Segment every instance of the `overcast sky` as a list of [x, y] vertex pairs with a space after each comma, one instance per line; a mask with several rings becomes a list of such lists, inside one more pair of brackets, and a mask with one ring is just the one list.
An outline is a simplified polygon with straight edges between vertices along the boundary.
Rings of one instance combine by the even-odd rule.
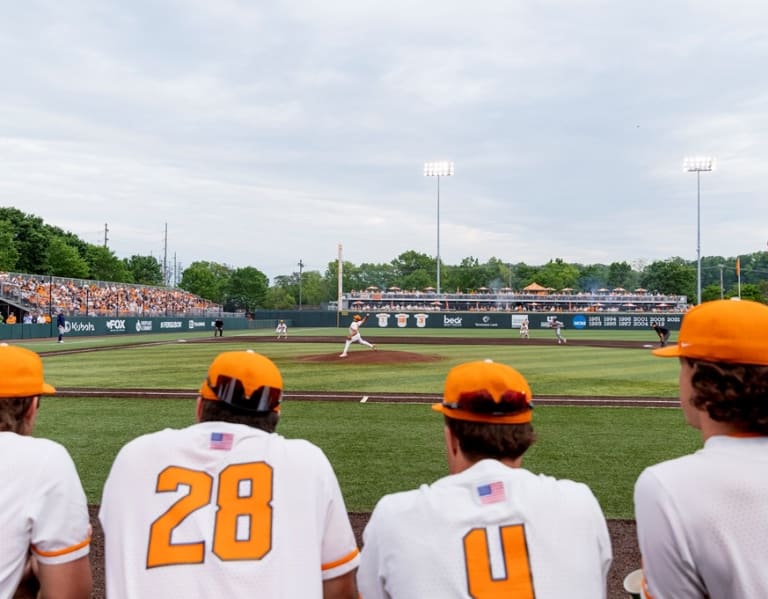
[[716, 171], [701, 174], [701, 255], [732, 256], [766, 250], [768, 232], [768, 4], [765, 0], [624, 2], [588, 0], [155, 0], [31, 0], [3, 3], [0, 31], [0, 205], [21, 209], [99, 245], [108, 226], [108, 245], [120, 258], [148, 254], [187, 266], [198, 259], [259, 268], [271, 278], [303, 269], [324, 271], [342, 243], [344, 259], [354, 263], [390, 261], [406, 250], [437, 255], [437, 179], [422, 175], [425, 160], [454, 160], [455, 176], [440, 179], [440, 255], [445, 264], [459, 264], [464, 257], [542, 264], [555, 258], [582, 263], [629, 261], [632, 265], [675, 256], [696, 259], [697, 174], [683, 172], [683, 159], [691, 154], [716, 156]]

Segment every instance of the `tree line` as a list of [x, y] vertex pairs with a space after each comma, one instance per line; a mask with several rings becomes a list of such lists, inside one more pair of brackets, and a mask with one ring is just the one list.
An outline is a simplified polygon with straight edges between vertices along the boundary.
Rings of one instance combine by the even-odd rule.
[[[685, 295], [694, 303], [696, 294], [697, 263], [677, 257], [632, 266], [627, 261], [583, 265], [556, 258], [537, 266], [493, 257], [483, 263], [470, 255], [456, 265], [441, 264], [440, 279], [442, 292], [471, 292], [483, 288], [496, 289], [508, 287], [518, 291], [532, 282], [557, 290], [591, 291], [620, 288], [632, 291], [638, 288], [666, 294]], [[157, 257], [137, 254], [121, 259], [106, 247], [87, 243], [71, 233], [45, 223], [38, 217], [26, 214], [15, 208], [0, 208], [0, 271], [158, 286], [164, 285], [163, 269]], [[268, 277], [254, 266], [236, 268], [216, 262], [196, 261], [183, 270], [178, 287], [224, 306], [226, 311], [312, 307], [337, 299], [338, 262], [330, 260], [325, 271], [305, 271], [276, 276], [271, 285]], [[704, 301], [741, 294], [742, 298], [768, 302], [768, 252], [755, 252], [737, 257], [702, 256], [702, 297]], [[420, 252], [406, 251], [387, 263], [342, 263], [342, 288], [346, 292], [374, 287], [383, 290], [395, 287], [405, 290], [422, 290], [436, 285], [436, 258]]]

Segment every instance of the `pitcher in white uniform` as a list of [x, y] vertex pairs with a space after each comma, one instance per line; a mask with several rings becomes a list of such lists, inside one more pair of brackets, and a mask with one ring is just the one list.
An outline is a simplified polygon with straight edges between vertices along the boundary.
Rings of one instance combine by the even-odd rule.
[[500, 597], [551, 599], [598, 599], [607, 597], [607, 574], [613, 557], [606, 522], [596, 498], [585, 484], [558, 479], [522, 469], [522, 456], [535, 439], [531, 421], [533, 403], [531, 389], [522, 375], [509, 366], [487, 360], [456, 365], [447, 375], [443, 402], [432, 407], [444, 415], [444, 436], [450, 475], [417, 489], [384, 496], [377, 504], [364, 532], [358, 584], [362, 599], [420, 599], [425, 597], [489, 599]]
[[197, 423], [181, 430], [167, 429], [140, 437], [121, 448], [104, 487], [100, 516], [104, 531], [107, 597], [111, 599], [141, 599], [149, 597], [226, 598], [258, 596], [263, 597], [356, 599], [355, 572], [360, 556], [335, 473], [322, 450], [305, 440], [287, 439], [274, 432], [278, 421], [284, 382], [274, 362], [249, 350], [220, 353], [211, 365], [197, 397]]
[[642, 554], [646, 596], [655, 599], [701, 599], [705, 598], [752, 599], [768, 595], [768, 306], [752, 301], [719, 300], [702, 303], [684, 315], [677, 344], [654, 350], [654, 354], [664, 357], [678, 357], [680, 362], [679, 395], [682, 410], [688, 424], [700, 430], [704, 445], [698, 452], [648, 467], [638, 478], [634, 496], [639, 546]]

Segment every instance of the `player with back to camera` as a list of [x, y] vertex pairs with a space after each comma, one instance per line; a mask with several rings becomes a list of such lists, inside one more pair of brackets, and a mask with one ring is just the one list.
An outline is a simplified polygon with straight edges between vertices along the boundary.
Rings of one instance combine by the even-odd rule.
[[336, 476], [325, 454], [316, 446], [302, 439], [287, 439], [276, 433], [283, 390], [282, 376], [272, 360], [249, 350], [220, 353], [211, 364], [196, 402], [197, 423], [181, 430], [167, 429], [139, 437], [120, 449], [105, 484], [99, 517], [104, 530], [107, 597], [111, 599], [159, 597], [209, 598], [260, 597], [356, 599], [355, 571], [360, 557]]
[[432, 407], [444, 415], [444, 435], [449, 475], [418, 489], [386, 495], [378, 502], [366, 527], [358, 579], [362, 599], [434, 597], [472, 597], [480, 599], [503, 597], [598, 599], [607, 597], [607, 575], [613, 556], [606, 522], [596, 498], [585, 484], [539, 475], [522, 468], [522, 458], [535, 439], [532, 423], [532, 392], [524, 376], [509, 366], [489, 361], [460, 364], [449, 371], [445, 382], [443, 402]]
[[359, 331], [360, 327], [364, 325], [369, 318], [369, 314], [366, 314], [364, 318], [356, 314], [353, 318], [348, 330], [348, 334], [346, 338], [344, 349], [339, 357], [347, 357], [349, 349], [352, 343], [359, 343], [368, 347], [373, 350], [377, 349], [375, 345], [363, 339]]
[[23, 348], [1, 344], [0, 349], [0, 467], [0, 529], [2, 536], [0, 555], [0, 598], [36, 596], [39, 587], [40, 597], [62, 599], [87, 599], [91, 597], [92, 581], [89, 557], [91, 530], [86, 498], [72, 458], [64, 447], [50, 440], [31, 437], [40, 406], [40, 396], [54, 394], [56, 389], [44, 382], [42, 361], [36, 353]]
[[646, 596], [655, 599], [752, 599], [768, 597], [768, 395], [768, 306], [750, 301], [719, 300], [702, 303], [684, 315], [677, 345], [652, 350], [656, 356], [679, 358], [679, 399], [686, 423], [700, 430], [704, 445], [695, 453], [650, 466], [644, 470], [636, 482], [634, 496], [638, 537], [643, 563]]

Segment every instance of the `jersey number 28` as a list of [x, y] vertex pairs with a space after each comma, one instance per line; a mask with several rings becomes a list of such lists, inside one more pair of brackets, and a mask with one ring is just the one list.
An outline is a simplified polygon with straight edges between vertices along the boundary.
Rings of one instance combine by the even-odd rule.
[[[261, 560], [271, 549], [272, 505], [272, 467], [262, 462], [229, 465], [218, 474], [218, 489], [215, 501], [217, 509], [212, 533], [212, 551], [220, 560]], [[210, 504], [212, 500], [213, 478], [207, 472], [172, 466], [162, 471], [158, 476], [156, 492], [177, 492], [182, 484], [189, 487], [189, 492], [178, 500], [151, 524], [147, 555], [147, 567], [202, 563], [205, 558], [206, 539], [185, 543], [172, 543], [173, 531], [193, 512]], [[247, 534], [238, 534], [238, 524], [246, 522]], [[242, 488], [250, 488], [249, 494], [241, 494]]]

